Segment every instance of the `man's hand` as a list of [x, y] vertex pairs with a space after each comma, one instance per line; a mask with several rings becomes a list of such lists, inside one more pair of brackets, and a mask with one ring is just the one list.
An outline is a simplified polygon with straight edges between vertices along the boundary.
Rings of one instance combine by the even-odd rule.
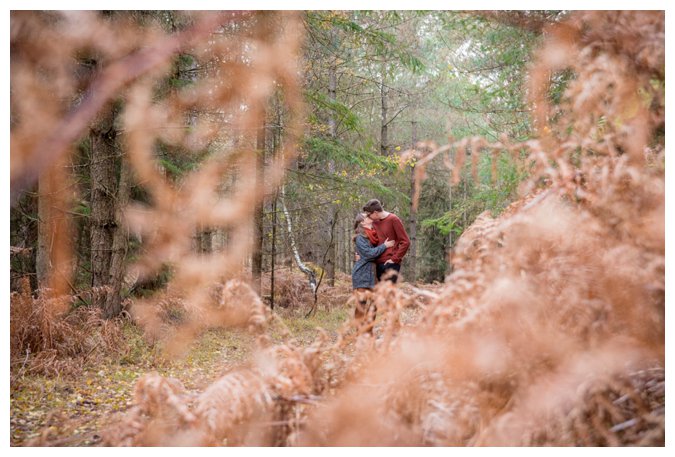
[[394, 263], [394, 261], [390, 259], [388, 260], [384, 263], [385, 265], [390, 263]]
[[355, 253], [355, 261], [359, 261], [360, 259], [360, 255], [357, 253]]

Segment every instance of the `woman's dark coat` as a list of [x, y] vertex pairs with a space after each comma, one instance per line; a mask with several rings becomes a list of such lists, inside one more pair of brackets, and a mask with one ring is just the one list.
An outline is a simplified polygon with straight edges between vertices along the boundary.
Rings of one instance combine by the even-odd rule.
[[374, 260], [382, 254], [387, 249], [383, 243], [376, 247], [372, 245], [366, 236], [362, 235], [357, 235], [355, 242], [356, 251], [361, 258], [355, 262], [352, 271], [352, 284], [354, 289], [359, 288], [373, 288], [375, 284]]

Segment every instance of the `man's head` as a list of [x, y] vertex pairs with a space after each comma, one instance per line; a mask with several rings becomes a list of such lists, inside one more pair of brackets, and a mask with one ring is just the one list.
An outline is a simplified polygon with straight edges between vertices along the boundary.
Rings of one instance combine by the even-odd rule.
[[375, 220], [379, 220], [381, 217], [383, 210], [384, 212], [382, 205], [380, 201], [376, 199], [372, 199], [367, 202], [367, 204], [363, 207], [363, 211], [370, 217]]

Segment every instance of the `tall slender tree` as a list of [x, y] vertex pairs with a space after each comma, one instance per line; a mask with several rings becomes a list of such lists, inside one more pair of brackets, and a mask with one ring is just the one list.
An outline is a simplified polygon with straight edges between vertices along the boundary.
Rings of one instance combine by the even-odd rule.
[[[252, 263], [252, 276], [254, 289], [260, 294], [261, 292], [262, 268], [263, 264], [264, 218], [264, 199], [256, 205], [254, 213], [254, 225]], [[266, 149], [266, 134], [267, 126], [265, 120], [265, 114], [266, 110], [263, 108], [262, 122], [261, 126], [257, 130], [255, 158], [256, 181], [258, 186], [265, 187], [264, 173], [264, 169]]]
[[[111, 105], [97, 120], [90, 130], [91, 157], [90, 162], [90, 173], [91, 191], [90, 196], [91, 214], [90, 221], [91, 287], [101, 287], [105, 286], [111, 288], [109, 294], [113, 294], [115, 290], [119, 290], [111, 274], [111, 269], [113, 245], [117, 232], [121, 229], [116, 217], [119, 206], [117, 198], [119, 190], [120, 146], [118, 139], [118, 129], [116, 121], [119, 108]], [[95, 294], [93, 304], [102, 308], [106, 317], [114, 317], [120, 310], [118, 297], [108, 299], [107, 295]]]

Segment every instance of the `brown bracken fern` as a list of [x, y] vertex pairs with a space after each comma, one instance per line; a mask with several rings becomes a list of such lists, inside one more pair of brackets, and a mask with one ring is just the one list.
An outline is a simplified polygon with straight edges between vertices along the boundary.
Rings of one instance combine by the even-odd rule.
[[[36, 111], [35, 100], [12, 97], [18, 120], [12, 131], [12, 187], [21, 186], [38, 172], [29, 167], [42, 140], [28, 134], [27, 118], [35, 115], [55, 130], [66, 114], [51, 93], [61, 98], [74, 94], [66, 50], [96, 43], [99, 36], [116, 36], [121, 45], [105, 50], [113, 61], [134, 50], [131, 42], [153, 42], [161, 49], [187, 48], [214, 69], [213, 76], [177, 92], [159, 103], [153, 97], [154, 88], [167, 69], [165, 60], [114, 83], [115, 91], [125, 85], [124, 134], [126, 158], [152, 198], [149, 206], [131, 205], [126, 212], [131, 230], [143, 240], [145, 252], [133, 268], [140, 277], [154, 275], [167, 263], [176, 270], [166, 290], [181, 297], [186, 317], [166, 348], [180, 352], [205, 326], [244, 326], [259, 337], [253, 357], [197, 394], [188, 394], [179, 381], [150, 373], [137, 382], [134, 406], [108, 428], [104, 442], [113, 445], [661, 445], [665, 444], [665, 308], [664, 145], [664, 13], [654, 11], [578, 12], [543, 31], [543, 42], [531, 65], [528, 90], [537, 136], [524, 143], [468, 138], [442, 146], [424, 142], [404, 157], [416, 156], [416, 200], [429, 162], [443, 156], [456, 181], [467, 160], [476, 161], [479, 154], [510, 154], [529, 174], [518, 200], [497, 217], [484, 212], [462, 236], [452, 254], [453, 271], [441, 289], [429, 294], [380, 284], [373, 300], [378, 312], [377, 340], [357, 322], [348, 322], [334, 340], [325, 334], [305, 348], [290, 341], [273, 345], [269, 329], [279, 322], [238, 274], [248, 251], [252, 210], [266, 189], [255, 181], [251, 140], [221, 135], [208, 115], [198, 117], [192, 130], [155, 128], [183, 124], [187, 112], [220, 112], [244, 131], [260, 125], [264, 100], [281, 90], [289, 117], [282, 161], [292, 161], [302, 126], [302, 106], [297, 74], [300, 43], [298, 16], [290, 13], [260, 13], [237, 16], [249, 25], [229, 34], [208, 34], [233, 17], [214, 13], [197, 15], [192, 31], [173, 38], [155, 30], [129, 37], [87, 15], [88, 25], [53, 52], [21, 38], [26, 29], [40, 29], [45, 36], [68, 24], [71, 16], [14, 16], [12, 36], [32, 57], [12, 66], [15, 93], [29, 93], [39, 83], [30, 71], [38, 61], [53, 87], [39, 89], [48, 109]], [[152, 151], [157, 140], [191, 150], [212, 149], [204, 163], [177, 185], [165, 176]], [[231, 234], [229, 250], [206, 256], [191, 252], [190, 238], [197, 227], [224, 227]], [[130, 313], [151, 332], [160, 333], [162, 306], [152, 297], [134, 302]], [[551, 77], [562, 70], [573, 74], [558, 104], [549, 102]], [[413, 326], [401, 323], [401, 311], [407, 306], [422, 306], [421, 320]], [[275, 162], [267, 171], [269, 189], [282, 182], [284, 167]], [[236, 169], [237, 182], [224, 194], [218, 185]], [[24, 310], [28, 299], [24, 294], [11, 306]], [[122, 61], [99, 78], [113, 78]], [[246, 56], [245, 62], [227, 56]]]

